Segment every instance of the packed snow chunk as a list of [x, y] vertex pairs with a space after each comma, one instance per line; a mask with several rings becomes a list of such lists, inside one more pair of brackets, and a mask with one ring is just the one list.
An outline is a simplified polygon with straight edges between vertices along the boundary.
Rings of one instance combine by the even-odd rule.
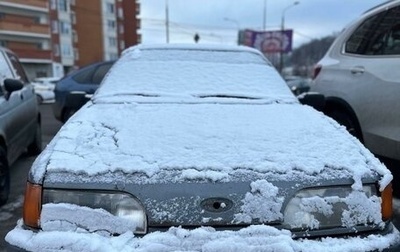
[[344, 211], [342, 215], [342, 225], [347, 227], [351, 227], [356, 225], [368, 223], [373, 223], [379, 225], [383, 227], [384, 224], [382, 220], [381, 209], [381, 201], [379, 197], [375, 196], [368, 197], [364, 192], [360, 191], [354, 191], [348, 196], [344, 200], [349, 209]]
[[282, 205], [284, 198], [282, 197], [278, 197], [278, 188], [271, 183], [265, 180], [258, 180], [250, 184], [251, 188], [251, 192], [246, 193], [244, 200], [242, 200], [243, 204], [241, 207], [242, 213], [236, 214], [235, 217], [234, 222], [239, 223], [251, 223], [253, 219], [257, 219], [262, 222], [269, 222], [279, 220], [283, 218], [281, 211]]
[[[106, 236], [118, 234], [122, 234], [126, 232], [136, 230], [137, 223], [130, 219], [115, 216], [103, 209], [95, 209], [71, 204], [61, 203], [56, 204], [52, 203], [48, 203], [43, 205], [40, 221], [41, 225], [43, 231], [72, 231], [84, 233], [89, 232], [94, 232]], [[63, 218], [59, 219], [61, 215]]]

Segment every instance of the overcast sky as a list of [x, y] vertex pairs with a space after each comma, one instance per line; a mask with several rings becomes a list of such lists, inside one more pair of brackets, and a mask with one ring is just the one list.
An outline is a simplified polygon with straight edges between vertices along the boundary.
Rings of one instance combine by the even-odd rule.
[[[193, 43], [194, 34], [198, 33], [200, 37], [199, 43], [215, 43], [236, 44], [238, 28], [245, 29], [262, 30], [264, 26], [264, 13], [266, 13], [266, 30], [280, 30], [282, 16], [284, 16], [284, 24], [286, 29], [293, 29], [294, 33], [293, 42], [295, 48], [311, 40], [323, 37], [341, 31], [344, 26], [365, 11], [372, 7], [385, 1], [383, 0], [298, 0], [299, 4], [294, 5], [295, 0], [140, 0], [141, 8], [142, 30], [142, 43], [165, 43], [167, 39], [166, 32], [166, 3], [168, 3], [169, 23], [169, 43], [175, 43], [186, 42]], [[266, 2], [266, 8], [263, 7]]]

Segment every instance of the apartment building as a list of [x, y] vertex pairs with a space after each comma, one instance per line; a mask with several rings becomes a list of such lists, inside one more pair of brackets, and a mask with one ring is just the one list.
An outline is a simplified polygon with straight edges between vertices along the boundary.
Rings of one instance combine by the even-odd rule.
[[141, 5], [135, 0], [23, 0], [0, 0], [0, 45], [9, 48], [18, 54], [30, 79], [46, 76], [61, 76], [79, 67], [98, 61], [116, 59], [126, 47], [140, 43], [141, 38], [138, 32], [140, 25], [138, 18]]

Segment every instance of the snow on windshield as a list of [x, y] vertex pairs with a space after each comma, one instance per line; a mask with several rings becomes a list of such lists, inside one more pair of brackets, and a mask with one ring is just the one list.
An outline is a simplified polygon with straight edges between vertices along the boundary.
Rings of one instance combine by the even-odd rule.
[[[178, 49], [161, 50], [135, 49], [126, 51], [122, 57], [112, 68], [99, 89], [95, 98], [96, 102], [112, 101], [125, 102], [135, 98], [133, 97], [120, 97], [124, 94], [141, 94], [166, 97], [171, 96], [196, 97], [204, 95], [216, 95], [237, 96], [264, 99], [271, 101], [298, 102], [277, 72], [260, 54], [248, 49], [248, 51], [211, 51], [199, 50], [193, 53], [193, 48], [189, 50]], [[121, 95], [117, 98], [111, 96]], [[162, 100], [158, 97], [157, 101]]]

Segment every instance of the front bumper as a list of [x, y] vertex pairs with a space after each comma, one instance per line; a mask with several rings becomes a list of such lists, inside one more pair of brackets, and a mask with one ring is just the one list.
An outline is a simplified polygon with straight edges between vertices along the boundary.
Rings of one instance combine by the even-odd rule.
[[400, 232], [390, 223], [384, 234], [373, 234], [363, 237], [359, 236], [353, 237], [328, 237], [315, 240], [311, 239], [292, 239], [292, 233], [286, 230], [279, 230], [271, 226], [259, 225], [250, 226], [236, 231], [218, 231], [212, 228], [206, 227], [189, 230], [178, 227], [173, 227], [164, 232], [153, 232], [141, 237], [135, 237], [130, 231], [119, 236], [109, 236], [105, 237], [98, 234], [90, 233], [49, 231], [36, 233], [25, 229], [19, 223], [13, 230], [8, 233], [5, 239], [8, 244], [7, 251], [55, 251], [59, 250], [76, 251], [133, 251], [137, 250], [144, 251], [200, 251], [204, 250], [217, 251], [303, 251], [324, 251], [328, 252], [345, 251], [385, 251], [389, 252], [400, 251]]

